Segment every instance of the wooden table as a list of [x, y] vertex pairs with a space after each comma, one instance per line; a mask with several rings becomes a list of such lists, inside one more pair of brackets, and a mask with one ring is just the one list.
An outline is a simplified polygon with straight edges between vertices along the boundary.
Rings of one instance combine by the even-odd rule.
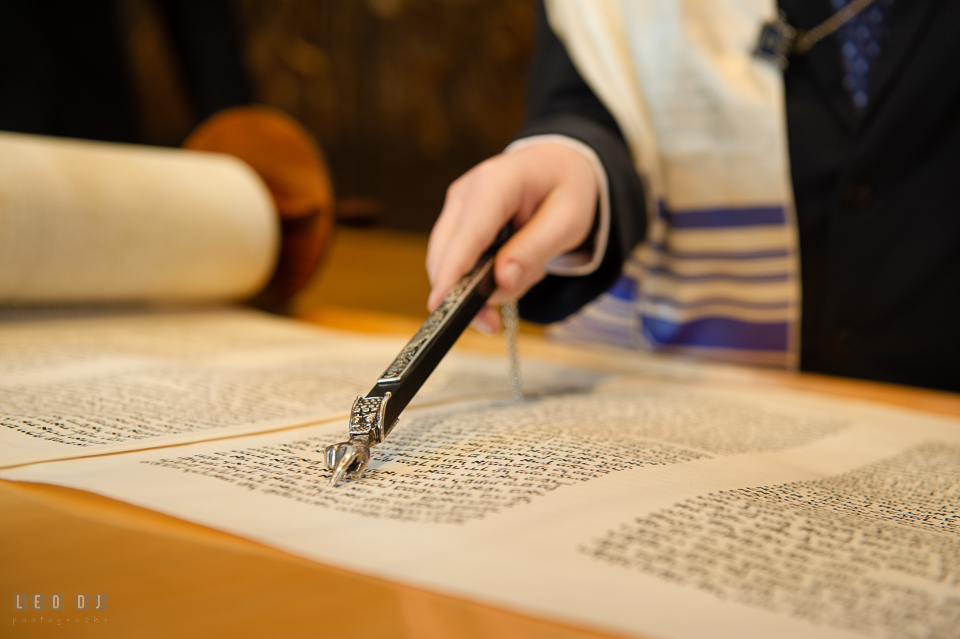
[[[56, 612], [19, 614], [38, 621], [12, 627], [13, 612], [0, 620], [0, 636], [176, 637], [180, 636], [378, 638], [416, 637], [583, 638], [612, 636], [557, 624], [329, 567], [238, 537], [90, 493], [46, 485], [0, 482], [0, 580], [9, 607], [13, 592], [107, 592], [109, 607], [103, 615], [69, 613], [82, 621], [69, 628], [39, 621], [60, 617]], [[866, 399], [960, 417], [960, 395], [864, 382], [719, 365], [697, 365], [696, 373], [718, 383], [763, 385], [811, 390], [833, 395]], [[411, 335], [423, 317], [317, 305], [316, 300], [298, 305], [299, 317], [328, 326]], [[651, 356], [627, 354], [603, 348], [578, 349], [551, 344], [535, 332], [522, 334], [521, 351], [529, 355], [609, 369], [635, 370], [650, 361]], [[350, 250], [341, 244], [324, 277], [313, 289], [342, 304], [335, 291], [351, 292], [356, 272], [348, 269]], [[468, 332], [457, 347], [490, 352], [503, 349], [500, 339]], [[379, 237], [409, 259], [408, 274], [414, 257], [421, 261], [425, 240], [407, 237], [397, 245], [381, 233]], [[682, 377], [694, 369], [684, 361], [660, 360]], [[363, 244], [365, 235], [353, 231], [345, 241]], [[426, 290], [423, 276], [414, 285]]]

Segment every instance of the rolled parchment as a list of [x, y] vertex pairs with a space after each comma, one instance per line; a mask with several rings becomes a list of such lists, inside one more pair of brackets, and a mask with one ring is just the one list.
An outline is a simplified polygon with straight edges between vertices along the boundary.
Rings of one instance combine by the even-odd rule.
[[0, 132], [0, 303], [233, 300], [251, 296], [265, 284], [274, 269], [280, 242], [279, 222], [269, 192], [260, 177], [244, 162], [223, 154], [84, 141]]

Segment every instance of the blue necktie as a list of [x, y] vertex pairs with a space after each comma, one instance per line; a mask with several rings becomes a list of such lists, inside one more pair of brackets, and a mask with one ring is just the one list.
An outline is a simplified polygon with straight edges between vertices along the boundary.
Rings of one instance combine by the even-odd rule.
[[[841, 54], [841, 61], [844, 73], [843, 83], [850, 95], [853, 103], [858, 111], [862, 111], [868, 102], [870, 69], [880, 51], [880, 41], [886, 31], [885, 24], [889, 9], [894, 0], [877, 0], [850, 20], [837, 31]], [[838, 11], [848, 4], [850, 0], [831, 0], [833, 10]]]

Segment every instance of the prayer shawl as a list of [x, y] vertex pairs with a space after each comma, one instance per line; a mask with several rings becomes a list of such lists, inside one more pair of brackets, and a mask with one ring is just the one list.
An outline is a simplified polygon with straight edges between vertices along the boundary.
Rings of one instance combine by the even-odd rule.
[[762, 24], [778, 11], [774, 0], [546, 0], [549, 21], [583, 77], [618, 122], [645, 187], [648, 200], [648, 236], [624, 265], [621, 278], [608, 292], [550, 331], [560, 339], [600, 341], [626, 347], [684, 353], [739, 362], [794, 368], [798, 364], [800, 296], [798, 245], [789, 168], [782, 75], [775, 66], [751, 56]]

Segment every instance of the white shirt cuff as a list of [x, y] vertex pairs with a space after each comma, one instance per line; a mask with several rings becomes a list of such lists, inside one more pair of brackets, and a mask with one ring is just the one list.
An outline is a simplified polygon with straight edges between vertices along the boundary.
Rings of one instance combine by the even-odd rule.
[[549, 143], [562, 145], [578, 152], [590, 163], [593, 168], [599, 189], [599, 218], [593, 244], [592, 251], [579, 250], [557, 256], [549, 261], [545, 266], [546, 272], [553, 275], [570, 276], [588, 275], [596, 270], [601, 262], [605, 253], [609, 236], [610, 216], [609, 192], [607, 175], [599, 158], [593, 149], [579, 140], [561, 134], [546, 134], [533, 136], [516, 140], [505, 149], [506, 154], [511, 152], [537, 144]]

